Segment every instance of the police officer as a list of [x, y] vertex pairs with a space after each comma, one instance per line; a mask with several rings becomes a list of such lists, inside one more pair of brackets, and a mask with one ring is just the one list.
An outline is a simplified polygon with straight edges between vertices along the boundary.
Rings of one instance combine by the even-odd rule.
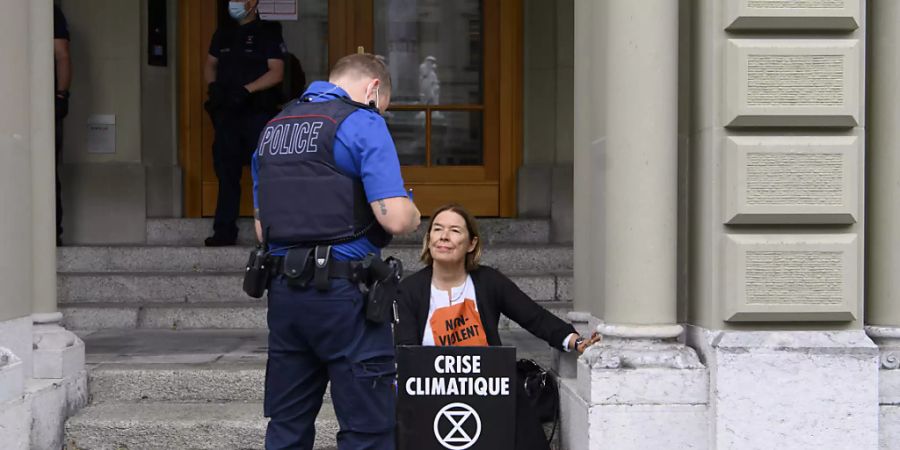
[[57, 245], [62, 246], [62, 220], [63, 212], [61, 198], [61, 186], [58, 169], [62, 149], [63, 133], [63, 121], [68, 114], [69, 106], [69, 89], [71, 82], [71, 60], [69, 50], [70, 36], [66, 19], [62, 11], [58, 5], [54, 5], [54, 57], [55, 83], [56, 87], [55, 94], [55, 148], [56, 170], [56, 209]]
[[285, 47], [277, 24], [260, 20], [258, 14], [258, 0], [229, 1], [229, 14], [238, 23], [218, 28], [212, 38], [204, 73], [208, 86], [208, 100], [205, 105], [214, 125], [213, 163], [218, 180], [218, 198], [212, 236], [205, 240], [205, 246], [222, 246], [235, 244], [238, 232], [236, 221], [239, 213], [242, 167], [248, 164], [259, 135], [266, 122], [276, 114], [280, 99], [280, 84], [283, 78]]
[[[376, 323], [366, 319], [360, 287], [347, 274], [369, 253], [377, 254], [393, 235], [411, 233], [420, 224], [420, 213], [405, 191], [396, 150], [382, 115], [390, 102], [391, 84], [386, 66], [371, 54], [353, 54], [338, 60], [327, 82], [314, 82], [299, 99], [288, 106], [265, 127], [252, 161], [258, 238], [265, 236], [274, 255], [268, 299], [269, 353], [265, 385], [265, 415], [271, 418], [266, 435], [266, 449], [312, 449], [315, 433], [314, 423], [328, 382], [341, 430], [337, 436], [339, 449], [394, 449], [395, 361], [390, 322]], [[319, 278], [321, 264], [331, 264], [323, 273], [329, 278]], [[309, 285], [293, 281], [305, 279], [300, 272], [306, 272]], [[304, 244], [285, 253], [284, 246]]]

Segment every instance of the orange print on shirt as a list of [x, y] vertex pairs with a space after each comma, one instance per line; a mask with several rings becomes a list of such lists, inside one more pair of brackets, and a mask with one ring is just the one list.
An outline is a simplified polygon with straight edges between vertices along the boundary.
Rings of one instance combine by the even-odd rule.
[[430, 320], [435, 346], [488, 346], [480, 316], [475, 306], [474, 300], [466, 299], [458, 304], [440, 308], [435, 310]]

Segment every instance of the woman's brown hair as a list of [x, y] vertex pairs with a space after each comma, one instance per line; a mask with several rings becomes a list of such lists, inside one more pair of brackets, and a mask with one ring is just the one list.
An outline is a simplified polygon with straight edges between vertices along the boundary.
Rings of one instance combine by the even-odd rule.
[[450, 211], [459, 215], [464, 219], [469, 237], [470, 243], [473, 239], [477, 239], [474, 249], [466, 254], [465, 261], [465, 269], [468, 273], [474, 270], [479, 266], [482, 250], [482, 241], [476, 220], [465, 208], [458, 204], [453, 203], [442, 206], [436, 209], [432, 214], [423, 239], [423, 245], [420, 257], [420, 261], [427, 266], [431, 266], [433, 262], [429, 247], [430, 238], [430, 234], [436, 217], [443, 212]]

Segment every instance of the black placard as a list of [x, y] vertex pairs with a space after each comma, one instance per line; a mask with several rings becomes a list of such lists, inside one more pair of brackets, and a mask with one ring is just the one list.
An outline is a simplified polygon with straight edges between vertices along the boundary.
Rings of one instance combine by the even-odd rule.
[[515, 367], [516, 355], [514, 347], [434, 347], [402, 346], [397, 349], [398, 373], [398, 442], [400, 450], [492, 450], [510, 448], [514, 441], [515, 421]]

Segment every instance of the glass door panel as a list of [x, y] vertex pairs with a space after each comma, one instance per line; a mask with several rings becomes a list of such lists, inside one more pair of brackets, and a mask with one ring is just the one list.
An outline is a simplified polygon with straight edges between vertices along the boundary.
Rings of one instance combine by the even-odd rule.
[[484, 104], [484, 14], [482, 0], [374, 0], [374, 52], [383, 57], [391, 72], [392, 84], [392, 107], [388, 118], [402, 164], [409, 166], [479, 166], [484, 164], [483, 114]]

